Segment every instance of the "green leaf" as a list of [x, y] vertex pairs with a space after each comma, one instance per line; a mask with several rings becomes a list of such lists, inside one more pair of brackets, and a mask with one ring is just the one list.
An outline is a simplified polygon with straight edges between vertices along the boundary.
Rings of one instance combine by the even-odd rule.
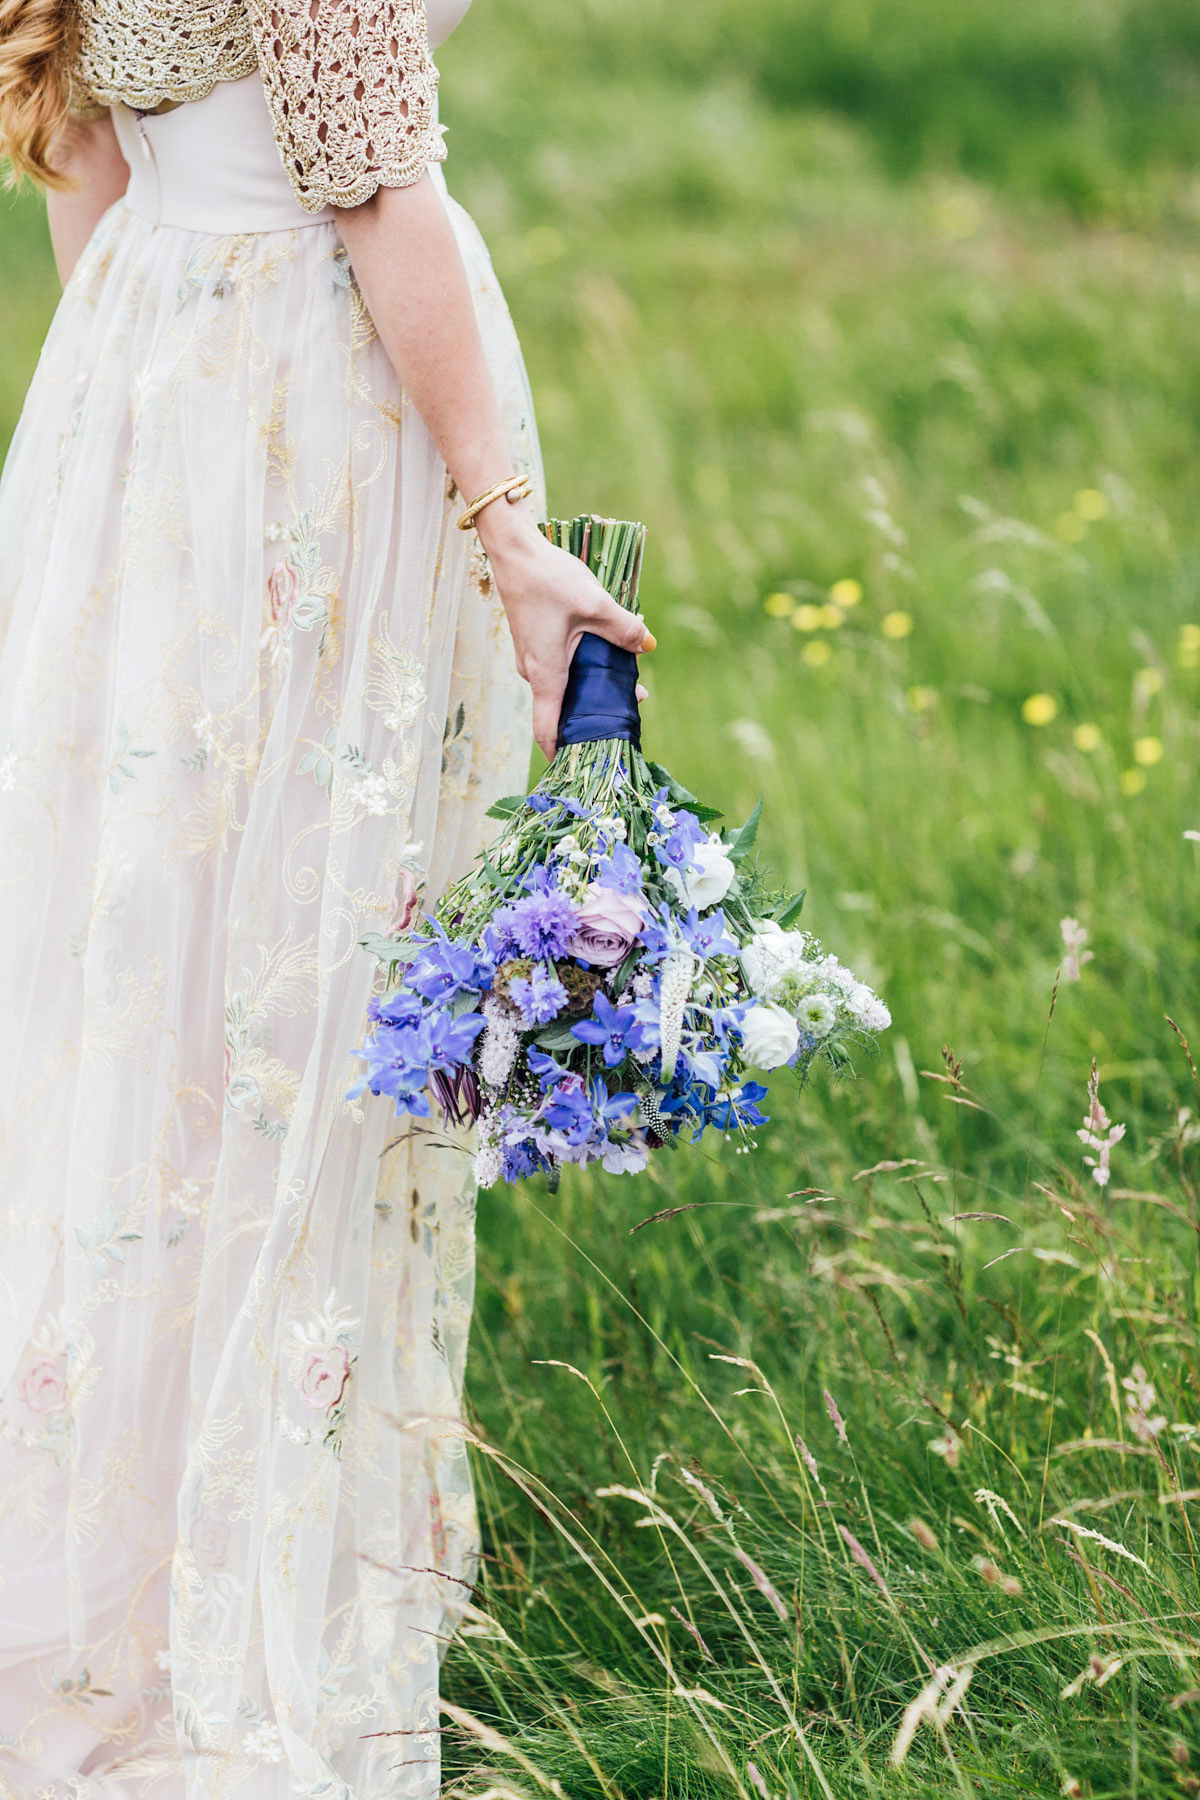
[[526, 803], [526, 795], [516, 795], [498, 799], [486, 812], [485, 817], [501, 820], [511, 818], [520, 812]]
[[535, 1040], [537, 1047], [551, 1053], [579, 1049], [580, 1041], [574, 1037], [569, 1024], [556, 1022], [540, 1032]]
[[735, 865], [741, 862], [747, 856], [754, 846], [762, 813], [763, 802], [761, 794], [751, 814], [745, 823], [731, 838], [727, 844], [729, 858]]
[[787, 930], [798, 920], [802, 912], [805, 900], [806, 889], [792, 899], [785, 907], [778, 917], [777, 922], [783, 930]]
[[390, 937], [375, 933], [367, 933], [358, 940], [360, 946], [375, 956], [382, 964], [394, 964], [404, 959], [407, 940]]

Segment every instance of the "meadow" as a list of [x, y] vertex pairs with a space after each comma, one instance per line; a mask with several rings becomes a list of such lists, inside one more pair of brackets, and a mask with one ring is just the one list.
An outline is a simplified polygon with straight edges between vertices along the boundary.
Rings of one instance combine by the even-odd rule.
[[[763, 794], [762, 859], [807, 897], [804, 923], [887, 997], [896, 1023], [851, 1081], [775, 1087], [757, 1150], [679, 1152], [636, 1181], [568, 1173], [557, 1196], [537, 1184], [481, 1197], [478, 1311], [469, 1384], [486, 1572], [445, 1674], [447, 1793], [456, 1800], [790, 1800], [865, 1795], [1162, 1797], [1200, 1792], [1200, 1077], [1200, 792], [1200, 527], [1194, 446], [1200, 418], [1200, 14], [1182, 0], [730, 0], [481, 0], [441, 58], [451, 186], [487, 235], [530, 361], [555, 509], [646, 518], [653, 536], [643, 600], [661, 647], [645, 665], [647, 747], [708, 801], [740, 819]], [[0, 227], [0, 428], [10, 431], [55, 295], [40, 205], [24, 198]], [[1083, 1160], [1092, 1066], [1115, 1137], [1107, 1186]], [[1064, 918], [1089, 934], [1076, 970], [1064, 946]]]

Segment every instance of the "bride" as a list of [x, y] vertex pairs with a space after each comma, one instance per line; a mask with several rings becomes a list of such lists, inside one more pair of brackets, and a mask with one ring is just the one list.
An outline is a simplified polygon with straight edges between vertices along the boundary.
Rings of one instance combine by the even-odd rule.
[[413, 1135], [381, 1160], [395, 1121], [345, 1101], [375, 968], [357, 939], [404, 926], [474, 855], [487, 805], [525, 777], [530, 731], [550, 754], [571, 651], [585, 628], [635, 651], [654, 644], [581, 566], [537, 533], [542, 474], [521, 354], [480, 237], [444, 189], [431, 50], [460, 19], [459, 1], [375, 0], [0, 0], [0, 137], [14, 168], [48, 184], [51, 233], [65, 285], [0, 488], [0, 1372], [0, 1792], [7, 1796], [145, 1796], [147, 1800], [371, 1800], [438, 1793], [438, 1662], [470, 1592], [478, 1543], [458, 1408], [472, 1285], [472, 1203], [464, 1160]]

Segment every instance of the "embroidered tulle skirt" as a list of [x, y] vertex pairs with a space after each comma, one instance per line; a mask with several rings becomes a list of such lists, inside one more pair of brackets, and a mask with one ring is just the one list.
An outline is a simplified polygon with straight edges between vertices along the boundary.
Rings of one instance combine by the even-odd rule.
[[[470, 1164], [434, 1130], [401, 1132], [382, 1101], [347, 1102], [375, 966], [358, 939], [398, 930], [474, 853], [491, 800], [524, 784], [530, 728], [502, 616], [440, 459], [374, 335], [331, 218], [309, 219], [293, 206], [253, 79], [160, 119], [117, 119], [133, 170], [130, 194], [100, 222], [55, 316], [0, 490], [0, 1471], [0, 1793], [25, 1796], [370, 1800], [438, 1792], [438, 1660], [469, 1596], [477, 1533], [459, 1415], [473, 1266]], [[517, 465], [541, 480], [526, 381], [507, 312], [474, 226], [450, 201]]]

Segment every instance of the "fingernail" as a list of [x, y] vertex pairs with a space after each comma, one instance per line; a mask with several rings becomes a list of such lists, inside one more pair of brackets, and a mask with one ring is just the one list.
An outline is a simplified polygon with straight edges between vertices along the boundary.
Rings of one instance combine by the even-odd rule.
[[641, 646], [641, 652], [652, 652], [657, 646], [657, 641], [653, 634], [647, 629], [644, 634]]

